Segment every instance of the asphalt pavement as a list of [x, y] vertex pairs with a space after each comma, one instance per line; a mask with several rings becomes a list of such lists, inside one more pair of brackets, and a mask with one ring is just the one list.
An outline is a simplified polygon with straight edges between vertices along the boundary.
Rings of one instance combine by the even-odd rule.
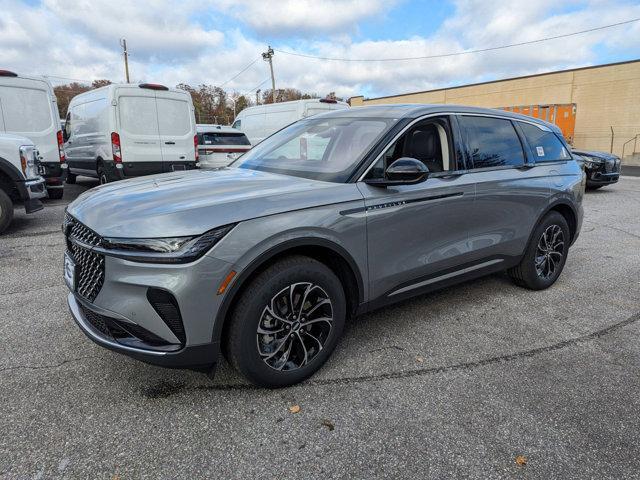
[[559, 281], [547, 291], [531, 292], [514, 286], [505, 275], [496, 275], [423, 296], [358, 318], [347, 326], [344, 337], [327, 365], [306, 383], [282, 390], [265, 390], [246, 385], [224, 361], [214, 380], [200, 373], [155, 368], [96, 346], [79, 331], [66, 309], [66, 287], [61, 275], [64, 241], [60, 230], [65, 204], [96, 183], [83, 179], [66, 190], [64, 200], [47, 202], [45, 210], [29, 216], [16, 209], [16, 222], [0, 240], [0, 406], [0, 479], [60, 478], [188, 478], [448, 478], [611, 479], [640, 478], [640, 178], [622, 177], [618, 184], [585, 194], [585, 224]]

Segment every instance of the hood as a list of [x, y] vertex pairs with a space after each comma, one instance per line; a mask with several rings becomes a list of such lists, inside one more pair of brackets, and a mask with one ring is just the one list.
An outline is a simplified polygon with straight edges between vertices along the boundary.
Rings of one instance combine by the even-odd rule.
[[85, 192], [69, 205], [67, 212], [103, 237], [146, 238], [197, 235], [219, 226], [268, 215], [329, 204], [363, 199], [355, 184], [342, 184], [325, 182], [240, 168], [228, 168], [219, 170], [196, 170], [149, 176], [107, 184]]
[[604, 160], [619, 158], [615, 155], [610, 153], [598, 151], [591, 151], [572, 149], [572, 153], [582, 156], [586, 156], [593, 157]]

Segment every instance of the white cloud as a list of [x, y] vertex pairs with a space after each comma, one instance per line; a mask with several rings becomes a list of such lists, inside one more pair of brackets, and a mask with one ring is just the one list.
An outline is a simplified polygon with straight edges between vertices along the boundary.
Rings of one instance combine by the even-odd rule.
[[291, 34], [296, 36], [319, 32], [330, 33], [341, 31], [354, 31], [358, 21], [377, 15], [396, 4], [398, 0], [281, 0], [277, 2], [261, 0], [216, 0], [213, 6], [231, 15], [240, 21], [249, 25], [260, 34], [268, 34], [278, 36]]
[[[219, 84], [229, 79], [252, 61], [258, 59], [246, 72], [224, 86], [243, 93], [269, 77], [267, 64], [259, 57], [266, 47], [265, 42], [232, 25], [221, 31], [203, 26], [198, 11], [203, 3], [187, 0], [177, 5], [165, 0], [155, 0], [142, 6], [129, 5], [121, 0], [85, 2], [74, 0], [64, 4], [49, 0], [33, 8], [12, 0], [0, 0], [0, 67], [27, 73], [36, 73], [83, 79], [108, 78], [120, 82], [123, 77], [122, 57], [117, 40], [126, 36], [132, 54], [130, 65], [133, 81], [157, 81], [171, 86], [178, 83], [201, 84]], [[507, 10], [502, 3], [473, 0], [457, 0], [454, 14], [434, 33], [400, 40], [356, 40], [346, 32], [362, 15], [363, 3], [356, 1], [343, 2], [314, 0], [313, 6], [304, 2], [285, 2], [263, 22], [267, 28], [287, 29], [287, 25], [327, 33], [305, 41], [304, 53], [333, 57], [358, 58], [388, 58], [433, 55], [519, 42], [591, 28], [640, 16], [640, 6], [617, 1], [572, 4], [571, 13], [554, 13], [555, 3], [549, 0], [512, 2]], [[336, 62], [299, 58], [276, 52], [274, 60], [277, 87], [291, 87], [323, 95], [331, 91], [343, 96], [362, 94], [374, 96], [428, 89], [456, 84], [502, 78], [591, 64], [600, 60], [603, 51], [639, 56], [640, 24], [632, 24], [578, 36], [491, 52], [434, 59], [397, 62]], [[259, 22], [260, 4], [245, 0], [245, 21]], [[272, 46], [294, 52], [300, 45], [298, 40], [283, 38]], [[384, 9], [388, 2], [380, 1], [365, 2], [369, 12]], [[307, 4], [305, 14], [297, 13], [298, 4]], [[323, 24], [316, 19], [334, 19]], [[271, 88], [268, 81], [261, 89]], [[219, 8], [231, 8], [223, 3]]]

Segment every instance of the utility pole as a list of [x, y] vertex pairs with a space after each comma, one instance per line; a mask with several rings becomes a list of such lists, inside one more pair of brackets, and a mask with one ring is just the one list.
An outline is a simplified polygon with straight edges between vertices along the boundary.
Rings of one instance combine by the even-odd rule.
[[260, 105], [259, 95], [261, 91], [261, 89], [257, 89], [256, 94], [256, 105]]
[[124, 63], [125, 67], [126, 83], [130, 83], [129, 73], [128, 62], [128, 55], [127, 48], [126, 39], [122, 38], [120, 41], [120, 45], [121, 45], [123, 49]]
[[272, 83], [272, 95], [273, 103], [276, 103], [276, 99], [275, 80], [274, 76], [272, 58], [274, 54], [274, 50], [269, 46], [267, 52], [262, 53], [263, 60], [268, 61], [269, 64]]

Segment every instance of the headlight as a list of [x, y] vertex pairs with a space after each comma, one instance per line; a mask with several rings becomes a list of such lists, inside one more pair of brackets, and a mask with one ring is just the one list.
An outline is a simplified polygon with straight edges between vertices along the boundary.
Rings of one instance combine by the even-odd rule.
[[33, 146], [26, 145], [19, 148], [21, 164], [22, 171], [24, 176], [27, 180], [32, 179], [38, 177], [37, 164], [36, 162], [37, 152]]
[[103, 238], [102, 247], [114, 256], [140, 262], [157, 263], [185, 263], [193, 261], [202, 256], [230, 231], [236, 224], [232, 224], [216, 228], [197, 236], [139, 239], [119, 238]]
[[587, 156], [583, 156], [586, 169], [587, 168], [596, 168], [603, 164], [604, 160], [597, 157]]

